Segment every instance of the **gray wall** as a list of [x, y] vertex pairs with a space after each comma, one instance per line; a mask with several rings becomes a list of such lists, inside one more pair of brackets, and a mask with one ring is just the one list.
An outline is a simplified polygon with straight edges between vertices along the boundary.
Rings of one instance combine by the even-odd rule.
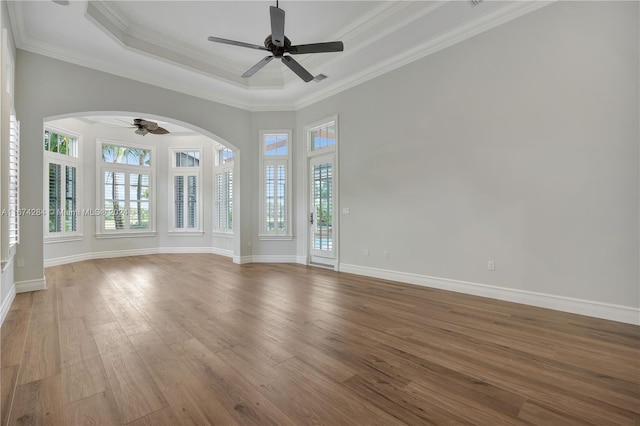
[[[341, 216], [340, 263], [430, 276], [634, 307], [640, 307], [639, 280], [639, 61], [638, 3], [560, 2], [547, 7], [294, 113], [251, 113], [18, 50], [17, 108], [22, 124], [22, 208], [42, 206], [42, 120], [46, 117], [85, 111], [132, 111], [176, 119], [203, 128], [237, 147], [241, 153], [241, 248], [238, 255], [294, 255], [303, 252], [299, 242], [258, 242], [258, 129], [293, 127], [295, 143], [296, 236], [306, 231], [302, 187], [297, 184], [302, 175], [303, 126], [338, 113], [340, 128], [340, 207], [350, 207], [351, 215]], [[25, 267], [16, 269], [16, 280], [39, 279], [43, 273], [42, 224], [40, 218], [23, 218], [18, 256], [25, 258]], [[487, 272], [487, 259], [496, 261], [496, 272]], [[382, 252], [389, 251], [389, 259], [383, 259]], [[362, 256], [367, 247], [371, 256]]]
[[[22, 160], [22, 175], [21, 208], [40, 208], [43, 202], [42, 191], [42, 131], [44, 118], [89, 111], [128, 111], [171, 118], [197, 127], [218, 136], [220, 140], [230, 144], [241, 152], [253, 150], [255, 138], [251, 131], [251, 114], [245, 111], [156, 87], [23, 51], [18, 49], [17, 64], [19, 72], [16, 81], [17, 102], [16, 109], [21, 122]], [[43, 277], [42, 217], [24, 217], [21, 224], [21, 243], [16, 257], [25, 259], [25, 267], [16, 269], [16, 281], [39, 279]], [[240, 224], [240, 234], [251, 234], [251, 209], [241, 209], [241, 204], [251, 205], [251, 192], [240, 190], [240, 197], [234, 200], [241, 213]], [[250, 162], [250, 154], [248, 164], [240, 163], [240, 180], [251, 181], [251, 171], [258, 166]]]
[[[638, 2], [563, 2], [554, 4], [297, 112], [298, 128], [338, 112], [340, 123], [340, 206], [350, 208], [351, 215], [341, 215], [340, 263], [451, 279], [635, 307], [640, 306], [639, 283], [639, 171]], [[487, 260], [495, 260], [496, 272], [487, 271]], [[389, 260], [383, 259], [383, 251], [389, 251]], [[370, 250], [369, 257], [362, 256], [365, 248]]]

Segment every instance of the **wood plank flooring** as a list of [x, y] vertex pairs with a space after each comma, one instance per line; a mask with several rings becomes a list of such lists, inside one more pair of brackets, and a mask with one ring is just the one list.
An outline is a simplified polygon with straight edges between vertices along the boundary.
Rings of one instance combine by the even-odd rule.
[[316, 425], [531, 424], [544, 425], [640, 425], [640, 327], [488, 299], [345, 274], [298, 265], [236, 264], [220, 256], [194, 254], [144, 256], [81, 262], [46, 269], [48, 291], [18, 294], [2, 327], [1, 386], [1, 425]]

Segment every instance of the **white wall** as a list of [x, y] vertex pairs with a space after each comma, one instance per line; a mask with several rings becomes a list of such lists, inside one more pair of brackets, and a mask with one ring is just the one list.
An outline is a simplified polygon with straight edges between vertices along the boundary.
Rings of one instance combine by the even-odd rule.
[[[639, 62], [638, 2], [559, 2], [299, 111], [297, 115], [298, 132], [307, 124], [337, 113], [340, 121], [340, 206], [350, 208], [351, 215], [341, 215], [340, 260], [342, 270], [427, 282], [426, 276], [544, 294], [637, 308], [640, 304], [639, 251]], [[495, 261], [495, 272], [487, 271], [487, 260]], [[299, 219], [299, 231], [307, 226]], [[383, 251], [389, 251], [389, 260], [383, 258]], [[394, 270], [404, 274], [384, 274]]]

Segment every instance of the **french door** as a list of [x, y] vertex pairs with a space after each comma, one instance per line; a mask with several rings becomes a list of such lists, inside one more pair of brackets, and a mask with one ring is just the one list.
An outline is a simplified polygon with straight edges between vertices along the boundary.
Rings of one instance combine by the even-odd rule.
[[336, 260], [335, 252], [336, 244], [336, 237], [334, 225], [335, 211], [334, 182], [334, 154], [314, 157], [310, 159], [310, 179], [309, 196], [310, 204], [308, 221], [309, 225], [309, 239], [310, 245], [309, 250], [311, 263], [325, 266], [334, 267]]

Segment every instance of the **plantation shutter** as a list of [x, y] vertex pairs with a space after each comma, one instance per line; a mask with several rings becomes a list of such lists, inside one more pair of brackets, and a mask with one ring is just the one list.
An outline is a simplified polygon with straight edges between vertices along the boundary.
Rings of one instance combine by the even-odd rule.
[[19, 122], [15, 115], [10, 115], [10, 122], [9, 157], [9, 210], [11, 214], [9, 216], [9, 245], [12, 246], [19, 243], [19, 217], [18, 213], [19, 205]]

